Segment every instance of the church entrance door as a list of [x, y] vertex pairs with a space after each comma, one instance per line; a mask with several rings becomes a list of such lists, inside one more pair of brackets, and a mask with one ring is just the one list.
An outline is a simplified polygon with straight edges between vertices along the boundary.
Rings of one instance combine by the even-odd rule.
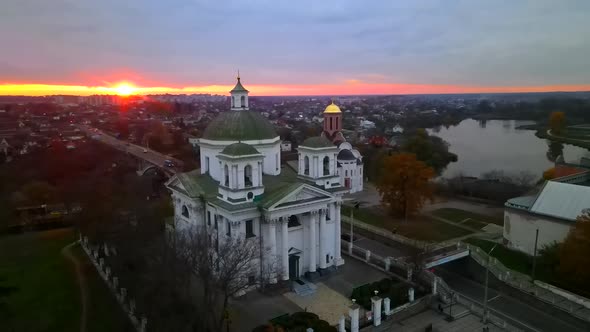
[[294, 255], [294, 254], [289, 256], [289, 279], [292, 280], [298, 280], [300, 275], [299, 270], [299, 262], [300, 256], [298, 255]]

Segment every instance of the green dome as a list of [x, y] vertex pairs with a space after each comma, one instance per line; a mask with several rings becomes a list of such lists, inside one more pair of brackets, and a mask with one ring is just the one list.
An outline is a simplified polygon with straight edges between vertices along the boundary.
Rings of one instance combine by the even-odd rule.
[[311, 137], [304, 140], [303, 143], [299, 145], [301, 146], [315, 148], [335, 147], [335, 146], [331, 141], [326, 138], [322, 136], [317, 136], [315, 137]]
[[238, 156], [253, 155], [260, 154], [260, 153], [257, 149], [252, 146], [251, 145], [239, 142], [240, 143], [234, 143], [229, 145], [223, 149], [222, 154], [230, 156]]
[[260, 113], [252, 111], [229, 111], [220, 114], [214, 119], [210, 123], [205, 130], [202, 139], [225, 141], [243, 141], [269, 139], [275, 138], [278, 136], [273, 125], [263, 116]]

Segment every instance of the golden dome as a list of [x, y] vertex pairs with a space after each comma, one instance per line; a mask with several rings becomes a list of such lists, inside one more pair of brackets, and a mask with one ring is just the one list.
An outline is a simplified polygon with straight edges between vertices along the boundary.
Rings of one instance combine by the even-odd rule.
[[340, 108], [337, 105], [336, 106], [332, 100], [332, 103], [326, 107], [324, 113], [341, 113], [341, 112]]

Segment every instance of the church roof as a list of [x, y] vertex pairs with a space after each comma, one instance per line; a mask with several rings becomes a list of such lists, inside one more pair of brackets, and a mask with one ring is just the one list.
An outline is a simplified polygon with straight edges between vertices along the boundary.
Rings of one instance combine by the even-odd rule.
[[255, 148], [251, 145], [239, 142], [238, 143], [234, 143], [229, 145], [223, 149], [221, 153], [225, 155], [232, 156], [237, 156], [256, 155], [261, 153]]
[[237, 82], [235, 86], [230, 92], [230, 93], [237, 92], [247, 92], [249, 91], [245, 89], [241, 83], [239, 75], [237, 78]]
[[342, 113], [339, 107], [332, 101], [332, 103], [325, 108], [324, 113]]
[[316, 148], [335, 147], [333, 143], [329, 140], [326, 138], [322, 136], [314, 136], [316, 137], [312, 137], [305, 139], [301, 145], [300, 143], [300, 146], [313, 148]]
[[347, 149], [343, 149], [338, 153], [337, 158], [339, 160], [355, 160], [357, 159], [351, 151]]
[[231, 204], [217, 197], [219, 183], [208, 175], [210, 174], [200, 174], [200, 170], [194, 170], [190, 172], [182, 173], [177, 173], [175, 176], [185, 190], [182, 190], [180, 187], [171, 185], [174, 189], [183, 193], [192, 198], [197, 198], [201, 197], [207, 201], [229, 211], [235, 211], [258, 208], [268, 208], [278, 202], [283, 198], [299, 188], [307, 184], [331, 193], [346, 190], [344, 187], [327, 189], [322, 188], [312, 183], [299, 179], [296, 172], [289, 167], [282, 167], [280, 176], [263, 175], [264, 193], [259, 198], [255, 198], [253, 202], [249, 202], [238, 204]]
[[273, 125], [263, 116], [257, 112], [240, 110], [242, 111], [230, 111], [222, 113], [212, 120], [205, 130], [202, 139], [226, 141], [241, 141], [254, 140], [271, 139], [278, 136]]

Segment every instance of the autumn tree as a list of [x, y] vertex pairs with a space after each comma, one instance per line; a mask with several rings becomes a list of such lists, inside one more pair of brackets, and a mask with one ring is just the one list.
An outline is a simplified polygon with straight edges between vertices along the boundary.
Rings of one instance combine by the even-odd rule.
[[414, 154], [418, 160], [422, 161], [427, 165], [433, 168], [436, 174], [440, 174], [447, 166], [451, 162], [456, 162], [458, 159], [457, 155], [449, 152], [449, 144], [438, 136], [430, 135], [428, 133], [425, 129], [416, 129], [415, 131], [406, 133], [409, 137], [402, 145], [401, 150], [406, 153]]
[[552, 134], [561, 134], [565, 128], [566, 119], [565, 118], [565, 113], [563, 112], [552, 112], [549, 119], [549, 126]]
[[426, 201], [433, 198], [433, 187], [430, 181], [435, 175], [434, 170], [423, 162], [418, 160], [414, 154], [400, 153], [384, 158], [381, 173], [380, 180], [377, 184], [377, 188], [381, 196], [382, 203], [389, 209], [390, 213], [402, 216], [408, 216], [414, 213], [420, 209]]
[[551, 167], [543, 172], [543, 179], [546, 180], [550, 180], [554, 178], [555, 178], [556, 171], [555, 167]]
[[572, 227], [565, 241], [561, 246], [560, 257], [559, 272], [573, 287], [590, 293], [590, 288], [587, 281], [590, 280], [590, 249], [590, 212], [586, 212], [578, 217], [574, 227]]

